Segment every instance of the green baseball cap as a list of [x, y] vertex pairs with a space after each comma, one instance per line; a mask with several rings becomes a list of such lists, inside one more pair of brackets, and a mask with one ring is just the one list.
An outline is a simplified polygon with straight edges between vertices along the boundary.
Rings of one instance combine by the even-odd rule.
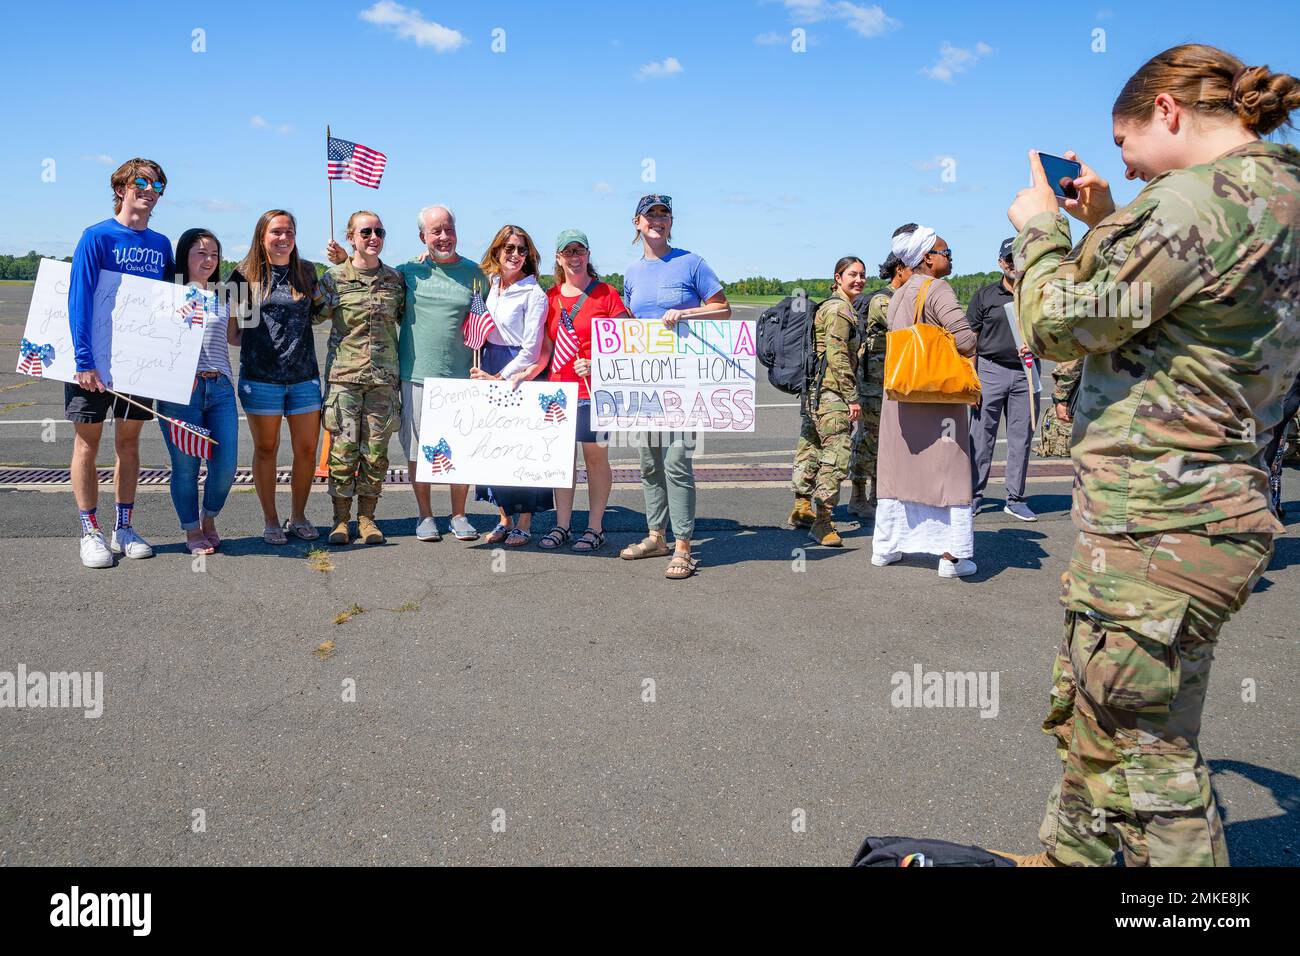
[[562, 251], [567, 245], [574, 242], [578, 242], [585, 248], [590, 249], [588, 238], [582, 231], [575, 229], [566, 229], [560, 233], [557, 238], [555, 250], [557, 253]]

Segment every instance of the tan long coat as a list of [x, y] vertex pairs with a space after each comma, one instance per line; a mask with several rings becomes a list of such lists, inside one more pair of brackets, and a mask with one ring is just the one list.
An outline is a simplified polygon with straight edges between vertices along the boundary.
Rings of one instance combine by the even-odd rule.
[[[969, 405], [897, 402], [885, 397], [882, 402], [877, 479], [877, 497], [942, 507], [969, 504], [972, 498], [971, 467], [969, 448]], [[932, 280], [920, 321], [941, 326], [953, 334], [960, 353], [969, 357], [975, 354], [977, 335], [972, 331], [951, 287], [941, 279]], [[891, 297], [887, 315], [890, 332], [912, 326], [915, 304], [922, 282], [926, 277], [916, 273]]]

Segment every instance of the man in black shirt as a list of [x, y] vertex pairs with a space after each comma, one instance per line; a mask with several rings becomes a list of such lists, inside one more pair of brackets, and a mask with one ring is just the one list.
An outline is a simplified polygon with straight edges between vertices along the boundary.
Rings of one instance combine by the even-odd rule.
[[1001, 280], [979, 289], [972, 298], [967, 313], [968, 324], [977, 334], [977, 371], [981, 384], [981, 402], [973, 410], [971, 427], [974, 510], [978, 512], [994, 453], [999, 423], [1005, 410], [1008, 451], [1005, 476], [1007, 498], [1003, 511], [1022, 520], [1035, 522], [1036, 516], [1024, 500], [1029, 451], [1035, 427], [1031, 411], [1030, 388], [1025, 362], [1027, 347], [1018, 345], [1006, 307], [1014, 298], [1014, 267], [1012, 261], [1012, 238], [1002, 243], [999, 253], [999, 265], [1003, 273]]

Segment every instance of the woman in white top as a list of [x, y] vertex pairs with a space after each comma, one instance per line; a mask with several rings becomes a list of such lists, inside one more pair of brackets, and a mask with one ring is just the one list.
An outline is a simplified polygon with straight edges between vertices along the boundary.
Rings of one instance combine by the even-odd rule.
[[[535, 377], [544, 367], [540, 359], [545, 331], [547, 297], [538, 282], [539, 258], [535, 245], [525, 230], [515, 225], [505, 225], [499, 230], [479, 265], [491, 283], [485, 304], [495, 326], [482, 350], [480, 367], [471, 370], [471, 378], [483, 380], [506, 380], [515, 383]], [[476, 488], [476, 500], [487, 501], [498, 507], [500, 521], [487, 539], [488, 544], [504, 543], [509, 547], [521, 547], [530, 541], [532, 513], [553, 509], [553, 493], [548, 488], [480, 487]], [[511, 516], [516, 516], [516, 525], [511, 528]]]

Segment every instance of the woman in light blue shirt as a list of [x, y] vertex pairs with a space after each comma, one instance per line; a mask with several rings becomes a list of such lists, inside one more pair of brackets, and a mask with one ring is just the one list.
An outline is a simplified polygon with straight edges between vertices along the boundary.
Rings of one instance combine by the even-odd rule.
[[[626, 268], [623, 295], [633, 317], [659, 319], [670, 329], [679, 321], [706, 315], [714, 321], [730, 319], [731, 309], [717, 275], [701, 256], [670, 246], [673, 217], [671, 196], [652, 194], [641, 197], [633, 220], [637, 230], [635, 241], [643, 244], [643, 257]], [[649, 432], [641, 434], [640, 461], [649, 532], [645, 539], [620, 551], [620, 556], [628, 560], [669, 555], [665, 532], [671, 520], [676, 545], [664, 576], [675, 581], [693, 576], [697, 566], [691, 555], [691, 539], [694, 529], [696, 498], [692, 458], [697, 432]]]

